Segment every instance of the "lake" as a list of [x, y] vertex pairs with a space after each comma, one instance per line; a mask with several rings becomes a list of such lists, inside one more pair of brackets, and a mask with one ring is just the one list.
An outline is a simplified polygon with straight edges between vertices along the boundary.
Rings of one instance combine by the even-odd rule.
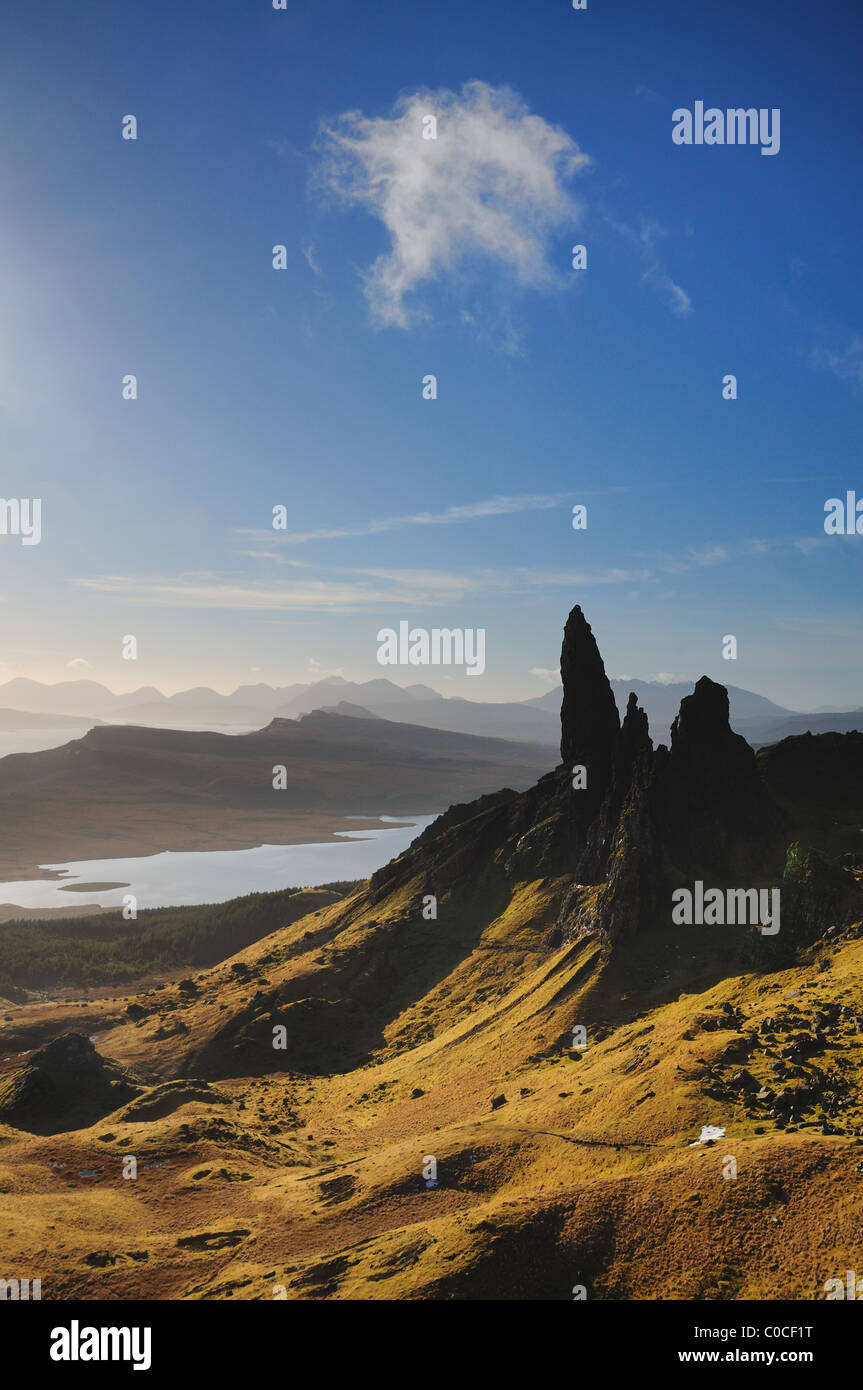
[[[365, 879], [404, 850], [437, 816], [413, 815], [404, 817], [376, 816], [381, 825], [354, 831], [339, 831], [334, 841], [313, 844], [265, 845], [241, 851], [167, 852], [145, 857], [92, 860], [61, 864], [44, 864], [39, 867], [64, 872], [64, 880], [36, 880], [0, 883], [0, 903], [30, 908], [121, 907], [124, 894], [135, 894], [138, 909], [221, 902], [253, 892], [281, 890], [287, 887], [310, 887], [337, 880]], [[90, 883], [125, 885], [78, 892], [69, 889]]]

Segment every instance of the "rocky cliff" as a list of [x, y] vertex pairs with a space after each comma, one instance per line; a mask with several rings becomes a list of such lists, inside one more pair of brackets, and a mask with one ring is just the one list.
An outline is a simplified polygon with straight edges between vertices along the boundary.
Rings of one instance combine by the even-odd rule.
[[[632, 692], [622, 724], [597, 643], [579, 605], [567, 617], [562, 645], [561, 765], [523, 793], [507, 791], [452, 809], [421, 836], [408, 852], [373, 876], [372, 891], [379, 897], [424, 875], [430, 892], [456, 892], [463, 875], [490, 875], [509, 884], [546, 878], [561, 880], [557, 939], [566, 940], [594, 931], [610, 945], [670, 920], [672, 890], [698, 880], [715, 887], [761, 887], [783, 883], [787, 851], [799, 829], [800, 807], [789, 804], [787, 759], [759, 759], [744, 738], [731, 730], [727, 689], [704, 675], [682, 701], [671, 731], [670, 747], [652, 745], [646, 715]], [[817, 779], [818, 739], [806, 741], [812, 753], [797, 753], [794, 774]], [[844, 796], [859, 807], [860, 773], [856, 734], [828, 736], [854, 743], [852, 787]], [[788, 896], [802, 903], [803, 889]]]

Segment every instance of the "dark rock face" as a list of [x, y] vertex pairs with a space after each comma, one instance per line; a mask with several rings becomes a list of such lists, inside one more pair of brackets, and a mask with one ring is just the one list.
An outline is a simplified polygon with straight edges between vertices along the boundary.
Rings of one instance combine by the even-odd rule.
[[58, 1037], [31, 1055], [27, 1065], [5, 1075], [0, 1082], [0, 1121], [37, 1134], [50, 1134], [87, 1126], [137, 1095], [141, 1089], [120, 1066], [103, 1058], [84, 1034], [70, 1033]]
[[[623, 723], [614, 746], [610, 781], [599, 815], [592, 824], [588, 833], [586, 849], [578, 870], [579, 879], [586, 882], [598, 882], [604, 878], [623, 809], [636, 779], [643, 792], [649, 778], [653, 746], [649, 735], [647, 714], [638, 707], [636, 695], [631, 692]], [[641, 762], [637, 779], [635, 775], [636, 763]]]
[[374, 904], [415, 876], [417, 861], [423, 864], [424, 892], [442, 895], [452, 882], [469, 875], [480, 865], [491, 861], [497, 848], [511, 836], [511, 810], [522, 799], [513, 790], [506, 789], [481, 797], [474, 802], [452, 806], [414, 840], [407, 851], [374, 873], [370, 880], [370, 900]]
[[696, 684], [692, 695], [685, 697], [671, 728], [671, 774], [679, 784], [700, 785], [703, 791], [709, 780], [711, 801], [738, 799], [760, 786], [755, 753], [743, 737], [733, 732], [729, 722], [729, 700], [726, 688], [704, 676]]
[[728, 695], [724, 687], [703, 676], [696, 684], [693, 694], [682, 699], [680, 711], [671, 728], [671, 751], [665, 766], [657, 775], [657, 812], [664, 829], [664, 843], [669, 866], [680, 878], [709, 875], [721, 882], [748, 881], [756, 874], [781, 872], [784, 849], [782, 817], [772, 802], [761, 779], [754, 751], [744, 738], [730, 729]]
[[631, 767], [631, 779], [611, 843], [607, 861], [607, 877], [598, 906], [602, 928], [613, 940], [649, 926], [659, 907], [663, 882], [662, 865], [661, 828], [656, 823], [652, 783], [654, 764], [651, 754], [645, 750]]
[[860, 827], [863, 823], [863, 732], [794, 735], [759, 751], [757, 759], [762, 778], [771, 794], [787, 808], [796, 828], [790, 839], [806, 836], [808, 826], [815, 822], [832, 826], [829, 842], [821, 845], [822, 849], [838, 853], [860, 854]]
[[565, 625], [560, 665], [563, 688], [561, 711], [561, 761], [569, 769], [576, 765], [586, 765], [588, 798], [592, 804], [600, 805], [611, 774], [614, 751], [620, 727], [617, 705], [592, 631], [579, 606], [574, 606]]
[[840, 862], [813, 848], [806, 850], [795, 844], [790, 846], [781, 887], [782, 903], [782, 930], [776, 937], [765, 938], [755, 937], [747, 942], [743, 960], [758, 969], [787, 967], [793, 960], [795, 952], [862, 920], [863, 904], [854, 874]]
[[620, 737], [615, 747], [614, 762], [615, 777], [620, 780], [629, 774], [637, 756], [642, 752], [652, 750], [652, 741], [649, 735], [648, 717], [645, 711], [638, 706], [636, 693], [632, 692], [628, 698], [627, 710], [621, 728]]
[[29, 1066], [42, 1070], [45, 1075], [65, 1079], [63, 1073], [82, 1071], [99, 1071], [102, 1060], [88, 1036], [75, 1032], [62, 1035], [31, 1055]]
[[[671, 891], [700, 879], [718, 887], [776, 886], [782, 879], [789, 829], [789, 805], [798, 821], [815, 799], [821, 821], [829, 824], [838, 785], [841, 807], [855, 833], [846, 843], [856, 849], [863, 803], [863, 734], [818, 736], [833, 758], [836, 766], [822, 788], [817, 778], [818, 750], [801, 737], [756, 755], [747, 742], [730, 728], [728, 695], [725, 687], [703, 676], [683, 701], [671, 732], [671, 747], [652, 748], [647, 717], [632, 693], [622, 725], [597, 644], [579, 606], [567, 619], [562, 649], [561, 766], [523, 793], [505, 792], [448, 811], [397, 860], [375, 874], [370, 884], [374, 902], [408, 885], [423, 884], [426, 892], [470, 894], [482, 880], [486, 894], [509, 892], [516, 881], [562, 880], [556, 922], [546, 938], [559, 944], [593, 931], [612, 944], [671, 917]], [[829, 871], [814, 860], [806, 864], [805, 881], [783, 882], [782, 937], [749, 943], [778, 959], [783, 949], [777, 942], [800, 945], [821, 935], [833, 920], [847, 921], [863, 908], [851, 868]], [[578, 764], [587, 767], [587, 788], [574, 785], [572, 771]]]
[[570, 769], [560, 768], [545, 777], [533, 788], [521, 796], [511, 809], [509, 824], [509, 848], [504, 863], [506, 874], [514, 880], [571, 873], [583, 854], [593, 810], [586, 791], [573, 791]]

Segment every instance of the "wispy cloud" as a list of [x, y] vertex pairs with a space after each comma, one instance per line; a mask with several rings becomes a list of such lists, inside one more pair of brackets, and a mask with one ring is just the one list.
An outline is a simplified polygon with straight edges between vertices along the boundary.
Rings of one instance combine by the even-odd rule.
[[76, 581], [84, 589], [118, 596], [128, 602], [169, 607], [252, 610], [281, 612], [372, 611], [387, 607], [413, 608], [437, 607], [470, 597], [504, 595], [524, 592], [525, 588], [574, 590], [595, 585], [614, 585], [648, 577], [646, 571], [608, 570], [555, 571], [539, 569], [485, 569], [462, 573], [439, 570], [368, 568], [337, 571], [336, 578], [321, 579], [304, 577], [275, 583], [241, 579], [233, 575], [199, 575], [153, 576], [99, 575]]
[[[472, 80], [457, 93], [450, 90], [422, 91], [401, 97], [390, 116], [369, 117], [358, 111], [347, 112], [321, 132], [323, 183], [349, 203], [362, 205], [380, 219], [390, 236], [390, 250], [378, 258], [365, 275], [365, 290], [373, 317], [382, 325], [407, 327], [412, 317], [405, 301], [420, 286], [464, 267], [468, 258], [480, 256], [505, 268], [523, 285], [547, 285], [555, 281], [546, 248], [551, 229], [567, 223], [573, 230], [580, 210], [566, 189], [566, 182], [590, 161], [566, 132], [532, 113], [515, 91]], [[423, 120], [430, 115], [437, 121], [436, 138], [423, 138]]]
[[683, 573], [693, 569], [711, 566], [722, 563], [728, 560], [730, 556], [730, 551], [726, 546], [712, 545], [696, 549], [690, 548], [682, 557], [676, 558], [667, 557], [657, 562], [658, 568], [667, 573]]
[[686, 317], [694, 311], [691, 299], [687, 292], [680, 286], [666, 273], [657, 266], [651, 266], [642, 277], [643, 281], [653, 284], [665, 295], [668, 306], [673, 314], [679, 317]]
[[795, 538], [791, 543], [795, 549], [796, 549], [805, 556], [831, 543], [835, 538], [823, 534], [819, 536], [811, 536]]
[[174, 577], [148, 577], [105, 575], [77, 581], [85, 589], [116, 595], [132, 602], [169, 607], [225, 609], [241, 609], [282, 612], [371, 609], [397, 601], [407, 602], [407, 595], [396, 595], [385, 587], [358, 584], [354, 581], [303, 580], [295, 583], [266, 584], [225, 580], [205, 582], [181, 575]]
[[399, 567], [383, 565], [347, 566], [293, 562], [291, 573], [274, 581], [252, 578], [232, 572], [189, 572], [172, 575], [97, 575], [75, 581], [84, 589], [114, 595], [128, 602], [169, 607], [255, 610], [265, 612], [370, 612], [390, 608], [413, 609], [449, 607], [466, 599], [494, 598], [564, 590], [572, 595], [589, 588], [664, 583], [666, 574], [682, 574], [759, 557], [776, 551], [795, 549], [804, 553], [831, 541], [824, 534], [805, 537], [750, 538], [727, 544], [709, 544], [689, 549], [679, 557], [667, 554], [632, 556], [648, 562], [638, 569], [621, 566], [583, 568], [532, 566], [459, 570]]
[[573, 588], [585, 586], [610, 585], [637, 582], [647, 582], [651, 577], [650, 571], [646, 569], [637, 570], [618, 568], [591, 570], [567, 571], [523, 568], [513, 571], [516, 581], [516, 588], [521, 589], [527, 586], [554, 588], [558, 587]]
[[646, 265], [641, 279], [663, 296], [672, 313], [679, 317], [688, 317], [693, 311], [692, 300], [686, 291], [674, 281], [664, 268], [657, 249], [659, 241], [668, 234], [667, 229], [657, 222], [641, 215], [635, 227], [610, 217], [608, 221], [614, 230], [637, 249]]
[[654, 555], [648, 554], [643, 557], [651, 560], [659, 571], [676, 574], [736, 561], [741, 557], [755, 557], [778, 552], [797, 551], [805, 555], [830, 543], [834, 539], [818, 532], [808, 535], [800, 536], [752, 537], [725, 544], [706, 545], [698, 549], [690, 548], [682, 556]]
[[303, 247], [303, 255], [309, 267], [316, 276], [320, 276], [322, 272], [320, 267], [316, 260], [314, 253], [314, 245], [310, 243], [307, 247]]
[[[239, 528], [236, 534], [296, 544], [304, 544], [309, 542], [372, 535], [418, 526], [446, 525], [490, 517], [553, 509], [566, 504], [569, 494], [534, 494], [517, 496], [499, 496], [445, 509], [439, 512], [420, 512], [369, 520], [353, 526], [323, 528], [294, 532], [281, 532]], [[273, 552], [255, 552], [259, 557]]]

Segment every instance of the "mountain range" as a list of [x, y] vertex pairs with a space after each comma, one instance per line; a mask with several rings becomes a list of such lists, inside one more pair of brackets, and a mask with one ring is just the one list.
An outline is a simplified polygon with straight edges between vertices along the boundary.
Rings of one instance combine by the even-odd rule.
[[[97, 682], [82, 679], [49, 685], [19, 677], [0, 685], [0, 704], [19, 712], [82, 717], [166, 728], [195, 726], [259, 728], [272, 717], [294, 719], [313, 710], [348, 704], [367, 714], [424, 727], [554, 746], [558, 742], [561, 687], [521, 702], [483, 702], [443, 696], [423, 683], [402, 687], [383, 677], [360, 683], [333, 676], [315, 682], [276, 687], [263, 683], [241, 686], [227, 696], [202, 686], [166, 696], [151, 686], [118, 696]], [[743, 688], [728, 686], [732, 727], [760, 746], [796, 732], [852, 731], [861, 725], [861, 710], [797, 713]], [[691, 692], [693, 684], [614, 680], [610, 681], [620, 712], [624, 713], [629, 692], [634, 691], [647, 714], [652, 738], [667, 742], [670, 725], [682, 698]]]

